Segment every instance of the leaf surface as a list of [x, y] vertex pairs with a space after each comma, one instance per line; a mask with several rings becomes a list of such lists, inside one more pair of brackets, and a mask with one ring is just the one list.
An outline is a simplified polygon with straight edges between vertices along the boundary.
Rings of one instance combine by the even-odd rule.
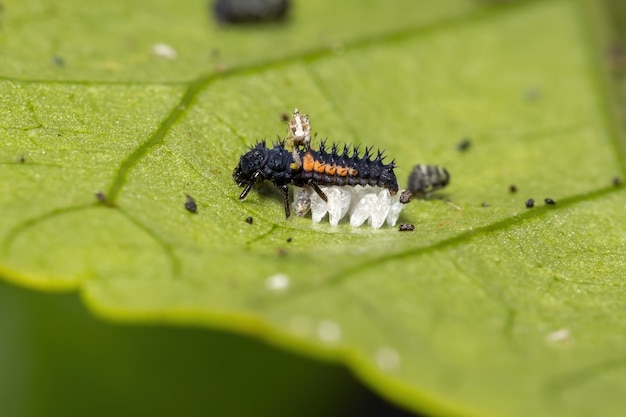
[[[57, 6], [25, 12], [8, 5], [6, 28], [33, 42], [30, 50], [7, 38], [0, 107], [2, 202], [0, 271], [7, 280], [43, 290], [79, 290], [89, 306], [104, 317], [125, 321], [207, 325], [239, 331], [319, 357], [342, 361], [383, 394], [413, 409], [441, 415], [618, 415], [626, 387], [623, 310], [626, 233], [624, 188], [611, 185], [612, 177], [623, 174], [624, 156], [611, 126], [588, 28], [586, 3], [554, 0], [493, 7], [471, 2], [389, 2], [298, 3], [286, 24], [239, 28], [217, 27], [195, 6], [154, 2], [125, 6], [109, 2], [100, 20], [88, 6]], [[410, 203], [400, 221], [415, 224], [415, 232], [312, 224], [309, 218], [284, 219], [280, 197], [268, 187], [240, 202], [231, 174], [240, 156], [255, 140], [286, 132], [279, 115], [296, 107], [309, 114], [315, 131], [332, 141], [378, 146], [396, 159], [401, 185], [415, 163], [439, 164], [451, 171], [452, 183], [438, 198]], [[32, 20], [47, 33], [70, 14], [80, 33], [93, 25], [92, 38], [80, 40], [59, 29], [58, 42], [37, 44], [22, 22]], [[150, 46], [161, 41], [176, 47], [178, 59], [150, 56]], [[40, 61], [57, 53], [65, 64], [43, 68]], [[185, 194], [195, 197], [198, 214], [184, 210]], [[120, 25], [111, 41], [104, 22], [113, 20]], [[472, 141], [467, 152], [459, 152], [455, 145], [465, 137]], [[531, 196], [538, 203], [530, 210], [523, 204]], [[161, 26], [173, 28], [163, 40]], [[95, 192], [103, 192], [105, 204], [96, 200]]]

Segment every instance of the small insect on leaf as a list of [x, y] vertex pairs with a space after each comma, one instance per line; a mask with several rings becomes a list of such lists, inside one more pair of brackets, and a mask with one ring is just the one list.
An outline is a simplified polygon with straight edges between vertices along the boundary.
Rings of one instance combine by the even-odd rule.
[[408, 190], [415, 196], [426, 198], [434, 191], [444, 188], [449, 184], [450, 179], [450, 175], [446, 168], [440, 166], [434, 165], [419, 164], [414, 166], [408, 178]]
[[531, 208], [534, 207], [535, 202], [534, 199], [531, 198], [529, 199], [525, 202], [525, 204], [527, 208]]
[[308, 115], [304, 114], [300, 114], [298, 108], [295, 108], [292, 116], [289, 122], [288, 132], [291, 136], [292, 145], [295, 147], [302, 146], [307, 147], [310, 145], [311, 137], [311, 127]]
[[197, 206], [195, 201], [193, 197], [189, 195], [186, 195], [186, 200], [184, 206], [186, 210], [192, 213], [196, 213], [197, 211]]
[[297, 192], [294, 192], [294, 200], [293, 207], [295, 212], [297, 216], [302, 217], [306, 215], [310, 211], [311, 207], [311, 197], [314, 191], [311, 186], [305, 186]]

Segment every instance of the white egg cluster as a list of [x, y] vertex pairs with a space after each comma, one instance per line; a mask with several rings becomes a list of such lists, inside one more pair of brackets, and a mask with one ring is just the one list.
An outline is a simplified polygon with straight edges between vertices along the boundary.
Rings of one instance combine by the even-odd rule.
[[385, 222], [390, 226], [395, 226], [400, 214], [406, 203], [400, 201], [401, 192], [391, 195], [388, 189], [378, 187], [364, 186], [321, 186], [320, 189], [326, 194], [328, 201], [326, 202], [309, 187], [302, 188], [294, 186], [294, 201], [292, 205], [297, 215], [304, 216], [310, 210], [312, 214], [312, 221], [318, 223], [328, 214], [330, 225], [336, 226], [346, 215], [350, 218], [350, 226], [358, 227], [367, 221], [372, 228], [380, 228]]

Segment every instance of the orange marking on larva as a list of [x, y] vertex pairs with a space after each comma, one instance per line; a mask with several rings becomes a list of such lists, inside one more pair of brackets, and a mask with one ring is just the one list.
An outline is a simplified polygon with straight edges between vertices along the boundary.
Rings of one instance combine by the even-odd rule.
[[334, 164], [332, 165], [327, 164], [325, 167], [326, 174], [331, 175], [331, 176], [335, 175], [337, 167]]
[[337, 175], [344, 177], [347, 176], [348, 170], [348, 169], [349, 168], [340, 166], [338, 167], [337, 168]]
[[350, 168], [348, 172], [349, 176], [355, 177], [356, 175], [357, 177], [358, 171], [356, 169], [352, 168]]
[[314, 166], [313, 170], [318, 173], [323, 173], [325, 169], [325, 167], [324, 163], [321, 162], [316, 160], [314, 164]]
[[304, 155], [303, 160], [303, 169], [308, 172], [312, 171], [314, 168], [315, 161], [312, 155], [308, 152]]

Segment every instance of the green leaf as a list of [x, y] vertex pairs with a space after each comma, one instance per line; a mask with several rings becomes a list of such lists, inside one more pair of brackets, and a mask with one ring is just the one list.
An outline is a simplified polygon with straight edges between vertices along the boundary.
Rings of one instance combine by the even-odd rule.
[[[612, 185], [612, 178], [624, 174], [624, 146], [613, 130], [587, 14], [600, 10], [590, 3], [565, 1], [522, 2], [498, 7], [468, 1], [410, 2], [298, 2], [289, 23], [237, 28], [215, 26], [198, 4], [110, 3], [97, 12], [82, 4], [7, 6], [4, 31], [16, 37], [3, 39], [0, 125], [5, 143], [1, 150], [1, 274], [10, 281], [47, 290], [79, 290], [89, 307], [105, 318], [131, 322], [210, 326], [242, 332], [317, 357], [341, 361], [382, 394], [411, 409], [436, 414], [529, 416], [620, 415], [626, 386], [622, 348], [626, 326], [623, 321], [626, 232], [624, 188]], [[401, 184], [415, 163], [443, 164], [452, 174], [452, 182], [439, 199], [410, 203], [400, 221], [416, 224], [415, 233], [313, 224], [306, 218], [285, 219], [279, 194], [254, 192], [242, 203], [230, 174], [241, 153], [257, 139], [285, 134], [279, 115], [296, 107], [309, 114], [315, 131], [333, 141], [376, 145], [397, 159]], [[150, 55], [150, 46], [163, 42], [179, 53], [175, 60]], [[183, 209], [186, 193], [198, 202], [197, 215]], [[467, 152], [458, 152], [454, 145], [466, 136], [473, 143]], [[277, 273], [288, 281], [285, 289], [272, 286]], [[523, 203], [532, 196], [538, 203], [530, 210]], [[97, 191], [105, 194], [105, 204], [95, 199]], [[60, 24], [70, 17], [76, 26]], [[557, 205], [543, 204], [549, 196]]]

